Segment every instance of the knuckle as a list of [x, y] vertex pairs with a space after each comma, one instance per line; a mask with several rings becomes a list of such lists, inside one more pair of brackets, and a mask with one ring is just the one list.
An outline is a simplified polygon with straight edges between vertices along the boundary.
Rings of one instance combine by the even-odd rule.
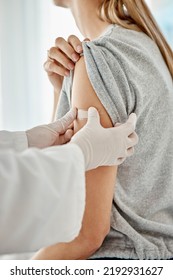
[[76, 47], [80, 42], [80, 40], [78, 39], [79, 38], [74, 35], [70, 35], [68, 38], [68, 43], [72, 45], [74, 47]]
[[46, 71], [47, 72], [53, 72], [54, 70], [54, 63], [50, 61], [48, 61], [48, 62], [44, 64], [44, 68]]
[[57, 67], [56, 68], [56, 73], [61, 76], [63, 77], [66, 76], [66, 70], [63, 70], [65, 69], [59, 66]]
[[60, 46], [64, 41], [64, 38], [62, 37], [58, 37], [57, 39], [56, 37], [55, 44], [56, 46]]
[[54, 68], [53, 62], [48, 62], [46, 67], [47, 71], [48, 71], [52, 72]]
[[49, 51], [49, 55], [50, 57], [55, 55], [55, 54], [57, 51], [58, 50], [54, 47], [51, 47]]
[[74, 41], [76, 38], [76, 36], [74, 35], [70, 35], [68, 38], [68, 42]]
[[49, 69], [50, 71], [54, 71], [54, 64], [52, 63], [49, 64]]
[[50, 71], [50, 63], [51, 62], [47, 61], [43, 64], [43, 67], [46, 72], [49, 71]]
[[65, 75], [66, 71], [63, 69], [59, 67], [58, 67], [57, 71], [58, 75], [62, 76], [63, 78], [66, 74]]

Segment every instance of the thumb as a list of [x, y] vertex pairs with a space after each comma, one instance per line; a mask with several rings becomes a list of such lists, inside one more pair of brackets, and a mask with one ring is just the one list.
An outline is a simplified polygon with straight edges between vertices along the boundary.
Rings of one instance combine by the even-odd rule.
[[61, 134], [65, 133], [65, 132], [68, 128], [73, 122], [76, 118], [77, 112], [76, 108], [71, 109], [64, 117], [63, 117], [55, 122], [51, 124], [49, 124], [49, 127], [56, 131], [57, 133]]
[[95, 123], [96, 125], [100, 124], [100, 117], [98, 112], [96, 108], [92, 107], [91, 106], [88, 110], [88, 119], [87, 124], [91, 124]]
[[70, 141], [74, 133], [73, 130], [69, 129], [65, 132], [65, 133], [59, 136], [59, 142], [55, 144], [60, 145], [61, 145], [65, 144]]

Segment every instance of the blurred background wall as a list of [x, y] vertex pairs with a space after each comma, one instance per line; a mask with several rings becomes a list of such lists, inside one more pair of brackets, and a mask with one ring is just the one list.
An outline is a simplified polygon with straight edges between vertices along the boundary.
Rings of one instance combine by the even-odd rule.
[[[82, 39], [75, 25], [73, 18], [68, 10], [58, 8], [53, 5], [51, 0], [0, 0], [0, 129], [15, 130], [24, 130], [28, 128], [42, 123], [46, 123], [50, 121], [51, 117], [53, 102], [53, 91], [51, 86], [43, 69], [43, 64], [46, 59], [47, 49], [54, 45], [55, 38], [61, 36], [66, 38], [71, 34], [75, 34]], [[161, 28], [169, 42], [173, 47], [173, 0], [149, 0], [147, 1], [153, 12]]]

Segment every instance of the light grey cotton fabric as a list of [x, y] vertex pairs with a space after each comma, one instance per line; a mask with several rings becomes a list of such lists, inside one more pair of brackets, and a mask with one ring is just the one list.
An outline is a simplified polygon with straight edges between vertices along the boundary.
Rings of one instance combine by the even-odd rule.
[[[118, 169], [117, 182], [115, 188], [111, 217], [111, 230], [101, 247], [93, 256], [93, 258], [108, 257], [113, 257], [129, 259], [168, 259], [173, 257], [173, 82], [170, 74], [158, 48], [154, 42], [145, 34], [125, 29], [116, 25], [112, 25], [104, 35], [90, 42], [83, 42], [84, 55], [87, 71], [90, 81], [98, 97], [106, 109], [113, 123], [118, 122], [125, 122], [131, 112], [135, 112], [138, 117], [137, 126], [136, 130], [139, 136], [139, 142], [135, 149], [135, 154], [124, 162]], [[58, 109], [58, 117], [63, 116], [70, 108], [72, 78], [72, 74], [69, 78], [65, 79]]]

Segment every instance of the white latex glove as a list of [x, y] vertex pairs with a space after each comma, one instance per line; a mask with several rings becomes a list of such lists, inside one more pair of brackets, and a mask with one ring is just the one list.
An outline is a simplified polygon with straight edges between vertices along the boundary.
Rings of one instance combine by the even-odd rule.
[[138, 135], [134, 132], [136, 123], [136, 114], [132, 113], [129, 118], [125, 124], [121, 124], [115, 127], [111, 128], [103, 128], [100, 123], [100, 118], [98, 113], [96, 109], [92, 107], [88, 111], [88, 120], [86, 125], [77, 133], [73, 136], [70, 142], [78, 145], [81, 149], [84, 155], [86, 167], [86, 170], [94, 169], [100, 166], [109, 166], [118, 165], [122, 163], [126, 158], [134, 153], [134, 147], [138, 141]]
[[73, 135], [73, 130], [68, 128], [73, 122], [76, 118], [77, 110], [75, 109], [71, 109], [64, 117], [51, 124], [38, 126], [26, 131], [26, 133], [28, 141], [28, 147], [46, 148], [47, 147], [54, 145], [61, 145], [66, 143], [70, 141], [70, 140]]

